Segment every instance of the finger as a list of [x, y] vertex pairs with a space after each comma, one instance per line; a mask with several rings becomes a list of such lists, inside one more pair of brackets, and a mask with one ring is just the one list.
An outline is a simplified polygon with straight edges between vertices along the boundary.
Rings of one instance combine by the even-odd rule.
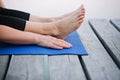
[[63, 40], [59, 39], [53, 44], [66, 48], [69, 48], [73, 46], [69, 43]]
[[52, 41], [48, 41], [50, 42], [45, 42], [41, 44], [42, 43], [38, 44], [37, 45], [44, 47], [56, 49], [63, 49], [63, 47], [55, 45]]
[[68, 45], [68, 48], [72, 47], [72, 44], [69, 43], [64, 40], [60, 40], [62, 44], [63, 43], [65, 46], [66, 48]]
[[47, 47], [48, 48], [59, 49], [63, 49], [63, 47], [55, 45], [55, 44], [51, 41], [43, 44], [39, 44], [39, 46]]
[[63, 47], [53, 44], [52, 44], [48, 46], [49, 48], [58, 49], [63, 49]]

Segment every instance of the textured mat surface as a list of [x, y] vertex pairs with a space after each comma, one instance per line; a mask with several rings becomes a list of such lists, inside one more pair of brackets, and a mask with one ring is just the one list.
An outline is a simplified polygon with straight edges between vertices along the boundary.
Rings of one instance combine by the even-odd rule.
[[69, 54], [76, 55], [87, 55], [87, 53], [77, 33], [78, 32], [74, 32], [69, 35], [68, 36], [65, 40], [69, 42], [73, 45], [73, 47], [69, 49], [57, 50], [48, 48], [40, 47], [42, 46], [30, 45], [13, 45], [2, 43], [0, 43], [0, 54], [14, 54], [23, 55], [27, 55], [31, 54], [29, 55], [33, 54], [32, 55], [36, 54], [40, 54], [53, 55]]

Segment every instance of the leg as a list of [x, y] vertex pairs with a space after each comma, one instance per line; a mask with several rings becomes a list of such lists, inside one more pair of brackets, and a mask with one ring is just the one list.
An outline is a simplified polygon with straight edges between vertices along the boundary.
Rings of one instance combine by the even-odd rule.
[[78, 28], [79, 28], [83, 21], [83, 19], [85, 16], [85, 10], [83, 6], [81, 6], [80, 10], [77, 11], [70, 16], [64, 18], [59, 20], [47, 23], [40, 23], [30, 22], [28, 21], [26, 25], [25, 31], [34, 32], [36, 33], [48, 35], [55, 36], [55, 37], [64, 39], [67, 35], [74, 31]]
[[[45, 18], [33, 15], [30, 15], [29, 21], [36, 22], [43, 22], [41, 23], [47, 22], [51, 22], [62, 19], [71, 15], [75, 13], [79, 10], [81, 9], [81, 7], [79, 8], [78, 9], [74, 11], [61, 16], [57, 17]], [[82, 6], [83, 6], [83, 5], [82, 4]]]
[[[40, 46], [52, 48], [57, 49], [70, 48], [71, 46], [72, 45], [63, 40], [55, 38], [55, 37], [44, 35], [38, 34], [31, 32], [24, 31], [25, 25], [26, 25], [26, 21], [22, 19], [8, 16], [0, 15], [0, 41], [3, 41], [8, 43], [17, 44], [35, 44]], [[43, 29], [42, 27], [38, 28], [43, 32], [42, 29]], [[37, 22], [36, 25], [34, 22], [35, 25], [32, 25], [36, 27]], [[28, 21], [29, 24], [33, 24], [33, 23], [29, 23]], [[38, 25], [40, 26], [40, 24]], [[45, 31], [44, 33], [46, 33]]]
[[[2, 15], [15, 17], [24, 19], [28, 21], [36, 22], [40, 22], [45, 23], [46, 22], [50, 22], [62, 19], [71, 15], [81, 9], [79, 8], [76, 10], [72, 12], [59, 17], [46, 18], [40, 17], [33, 15], [30, 14], [22, 11], [15, 10], [3, 8], [0, 8], [0, 14]], [[9, 13], [9, 14], [8, 15], [8, 13]]]
[[36, 33], [48, 35], [52, 35], [56, 33], [53, 33], [57, 30], [54, 29], [54, 24], [52, 23], [39, 23], [27, 21], [23, 19], [9, 16], [0, 15], [0, 24], [3, 25], [9, 26], [13, 28], [18, 29], [23, 31], [23, 30]]
[[61, 16], [57, 17], [45, 18], [33, 15], [30, 15], [30, 19], [29, 20], [33, 22], [51, 22], [62, 19], [69, 16], [73, 14], [77, 11], [80, 10], [81, 7], [79, 8], [78, 9], [74, 11]]
[[[10, 24], [7, 24], [7, 27], [8, 26], [13, 26], [14, 27], [19, 26], [21, 25], [21, 21], [24, 26], [25, 24], [25, 31], [26, 31], [42, 34], [54, 36], [60, 38], [64, 39], [62, 38], [64, 38], [70, 33], [76, 30], [81, 24], [83, 20], [85, 13], [83, 5], [80, 9], [80, 10], [77, 11], [73, 14], [72, 15], [60, 20], [52, 22], [46, 23], [41, 23], [26, 21], [25, 20], [13, 17], [5, 18], [7, 17], [0, 18], [0, 22], [3, 22], [1, 23], [0, 24], [1, 24], [5, 25], [4, 22], [9, 22]], [[15, 23], [17, 19], [17, 21], [19, 22]], [[14, 24], [11, 25], [11, 24], [12, 23]], [[20, 25], [18, 25], [19, 23]]]
[[9, 26], [16, 29], [21, 30], [23, 31], [25, 27], [26, 23], [26, 21], [24, 19], [18, 18], [13, 17], [9, 16], [0, 15], [0, 25], [4, 25]]
[[30, 14], [28, 13], [16, 10], [8, 9], [4, 8], [0, 8], [0, 15], [8, 16], [12, 17], [19, 18], [26, 20], [29, 20]]
[[23, 19], [28, 21], [35, 22], [51, 22], [53, 20], [50, 18], [44, 18], [32, 15], [26, 12], [16, 10], [10, 9], [8, 9], [0, 7], [0, 15], [2, 15], [14, 17]]

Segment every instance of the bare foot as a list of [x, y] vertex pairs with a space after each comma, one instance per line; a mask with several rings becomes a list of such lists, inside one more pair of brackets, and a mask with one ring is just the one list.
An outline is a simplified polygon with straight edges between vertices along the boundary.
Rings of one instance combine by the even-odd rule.
[[[81, 5], [79, 8], [72, 12], [68, 13], [58, 17], [53, 17], [53, 18], [51, 18], [52, 21], [56, 21], [56, 20], [59, 20], [64, 18], [70, 16], [75, 13], [78, 12], [81, 9], [81, 7], [83, 7], [83, 5]], [[83, 8], [83, 9], [85, 9]]]
[[56, 26], [58, 33], [59, 34], [55, 35], [55, 37], [63, 39], [69, 34], [79, 28], [82, 23], [85, 16], [85, 11], [84, 6], [81, 6], [80, 10], [77, 11], [70, 16], [67, 17], [60, 20], [56, 21]]
[[84, 6], [81, 6], [80, 9], [77, 10], [73, 13], [67, 17], [65, 17], [62, 19], [47, 23], [40, 23], [28, 21], [26, 22], [25, 31], [32, 32], [45, 35], [49, 35], [59, 38], [63, 39], [69, 34], [74, 31], [78, 28], [79, 28], [82, 23], [85, 16], [85, 11]]
[[[79, 11], [83, 5], [81, 7], [74, 11], [66, 14], [58, 17], [54, 17], [46, 18], [33, 15], [30, 15], [30, 17], [29, 21], [36, 22], [45, 23], [52, 22], [63, 19], [64, 18], [70, 16], [75, 13]], [[84, 9], [84, 8], [83, 7], [83, 9]]]

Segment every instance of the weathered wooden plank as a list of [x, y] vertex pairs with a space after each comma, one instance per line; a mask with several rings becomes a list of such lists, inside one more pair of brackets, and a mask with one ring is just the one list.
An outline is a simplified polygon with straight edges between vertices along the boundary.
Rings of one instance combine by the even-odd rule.
[[82, 69], [79, 61], [77, 56], [62, 55], [60, 56], [50, 56], [49, 59], [49, 64], [50, 68], [49, 66], [50, 72], [50, 80], [86, 80], [85, 76]]
[[50, 80], [50, 73], [49, 70], [50, 72], [49, 67], [49, 59], [48, 55], [44, 55], [44, 80]]
[[94, 33], [90, 27], [87, 21], [86, 21], [82, 24], [81, 28], [78, 29], [78, 32], [80, 36], [81, 40], [83, 43], [89, 55], [87, 56], [82, 56], [81, 58], [84, 70], [87, 70], [84, 72], [88, 74], [86, 75], [88, 79], [89, 80], [120, 80], [120, 71], [114, 62], [108, 54], [98, 39], [95, 35]]
[[[71, 71], [70, 75], [70, 79], [68, 80], [86, 80], [86, 77], [84, 73], [81, 65], [79, 60], [78, 56], [72, 55], [67, 56], [69, 57], [69, 59], [70, 65], [69, 63], [70, 67], [70, 71]], [[69, 66], [68, 65], [68, 67], [69, 67]]]
[[120, 30], [120, 19], [113, 19], [109, 21], [118, 29], [119, 32]]
[[6, 74], [6, 71], [9, 64], [9, 56], [7, 55], [0, 55], [0, 80], [3, 80]]
[[104, 20], [100, 19], [102, 20], [91, 20], [90, 23], [92, 27], [101, 41], [111, 56], [114, 60], [120, 69], [120, 32], [113, 27], [108, 21], [103, 19]]
[[44, 68], [43, 61], [44, 63], [43, 59], [43, 56], [37, 55], [27, 55], [21, 56], [23, 55], [19, 55], [17, 56], [12, 56], [11, 62], [10, 65], [6, 78], [6, 80], [44, 80], [44, 71], [43, 73], [44, 69], [43, 66]]

